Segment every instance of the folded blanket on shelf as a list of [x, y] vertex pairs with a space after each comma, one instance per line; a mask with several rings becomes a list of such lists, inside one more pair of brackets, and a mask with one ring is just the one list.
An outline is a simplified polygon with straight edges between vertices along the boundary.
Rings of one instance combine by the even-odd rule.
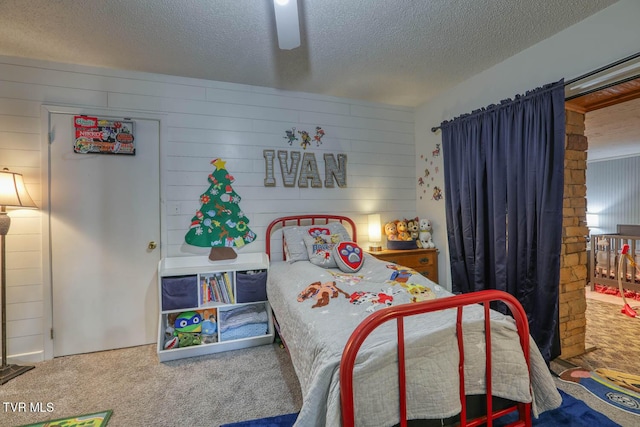
[[221, 331], [221, 341], [233, 340], [238, 339], [258, 336], [268, 334], [268, 323], [253, 323], [233, 328], [230, 328], [224, 331]]
[[219, 309], [219, 326], [221, 333], [228, 329], [235, 328], [250, 324], [263, 323], [268, 323], [268, 315], [264, 304], [252, 304], [225, 310]]

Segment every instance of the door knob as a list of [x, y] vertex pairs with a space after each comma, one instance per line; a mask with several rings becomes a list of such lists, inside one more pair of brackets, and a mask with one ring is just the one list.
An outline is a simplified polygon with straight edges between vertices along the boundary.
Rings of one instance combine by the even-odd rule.
[[154, 241], [150, 241], [148, 245], [148, 249], [151, 250], [152, 250], [156, 249], [157, 245], [158, 244]]

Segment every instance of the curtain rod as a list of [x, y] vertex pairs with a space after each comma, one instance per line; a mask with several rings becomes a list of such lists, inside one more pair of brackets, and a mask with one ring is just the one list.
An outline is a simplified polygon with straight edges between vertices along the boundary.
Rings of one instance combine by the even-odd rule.
[[[564, 85], [565, 87], [578, 81], [594, 75], [637, 58], [640, 57], [640, 52], [634, 54], [609, 64], [597, 69], [591, 71], [565, 82]], [[637, 77], [631, 77], [624, 80], [619, 81], [605, 86], [605, 88], [621, 83], [631, 80], [635, 79]], [[439, 126], [435, 126], [430, 129], [434, 133], [442, 128]], [[578, 96], [582, 96], [588, 93], [586, 93], [567, 98], [567, 100], [572, 99]], [[593, 92], [604, 88], [600, 88], [590, 91]]]
[[602, 67], [579, 76], [575, 78], [565, 82], [565, 86], [575, 83], [575, 82], [591, 76], [619, 65], [634, 59], [640, 56], [640, 52], [629, 56]]

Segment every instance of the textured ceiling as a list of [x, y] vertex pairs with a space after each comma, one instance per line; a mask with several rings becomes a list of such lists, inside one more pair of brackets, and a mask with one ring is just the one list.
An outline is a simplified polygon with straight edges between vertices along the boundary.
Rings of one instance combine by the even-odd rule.
[[415, 107], [434, 95], [492, 66], [612, 4], [613, 0], [299, 0], [302, 46], [290, 51], [281, 51], [277, 47], [272, 0], [0, 0], [0, 55], [17, 56], [119, 69], [140, 71], [286, 89]]

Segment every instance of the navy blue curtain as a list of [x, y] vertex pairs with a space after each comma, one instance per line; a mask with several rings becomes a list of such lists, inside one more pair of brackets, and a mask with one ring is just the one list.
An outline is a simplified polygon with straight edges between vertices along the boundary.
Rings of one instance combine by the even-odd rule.
[[547, 362], [560, 355], [558, 299], [563, 209], [565, 120], [564, 103], [564, 84], [562, 80], [528, 93], [441, 124], [444, 167], [447, 231], [450, 256], [453, 292], [464, 293], [487, 289], [503, 290], [515, 296], [522, 304], [528, 315], [531, 334]]

